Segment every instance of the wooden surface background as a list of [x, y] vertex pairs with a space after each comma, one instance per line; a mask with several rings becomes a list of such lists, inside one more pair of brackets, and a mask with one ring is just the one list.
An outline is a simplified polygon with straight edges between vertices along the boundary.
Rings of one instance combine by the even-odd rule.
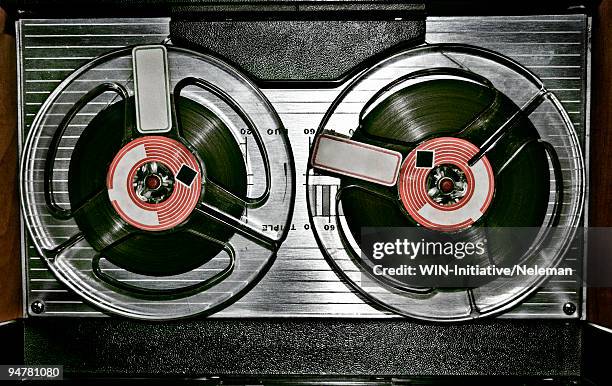
[[20, 240], [19, 211], [17, 173], [18, 164], [17, 160], [16, 91], [16, 75], [15, 40], [13, 36], [5, 33], [6, 14], [0, 8], [0, 321], [9, 320], [20, 317], [22, 313], [21, 290], [20, 253], [19, 254]]
[[[593, 87], [592, 102], [590, 178], [590, 195], [589, 222], [591, 227], [612, 227], [612, 0], [601, 0], [598, 11], [594, 18], [594, 25], [592, 41], [592, 51], [593, 55], [592, 68], [592, 83]], [[589, 288], [587, 296], [587, 317], [589, 321], [612, 328], [612, 288]], [[608, 266], [612, 266], [612, 239], [603, 243], [590, 243], [588, 261], [588, 271], [595, 272], [600, 271], [611, 272]]]

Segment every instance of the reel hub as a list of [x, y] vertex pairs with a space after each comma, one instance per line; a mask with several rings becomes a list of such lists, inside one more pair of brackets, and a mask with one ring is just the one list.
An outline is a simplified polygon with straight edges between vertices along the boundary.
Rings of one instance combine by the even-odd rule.
[[[467, 140], [451, 137], [441, 137], [423, 142], [408, 155], [403, 163], [398, 182], [399, 195], [404, 209], [417, 223], [427, 228], [448, 231], [457, 231], [468, 227], [481, 218], [488, 208], [493, 198], [494, 188], [494, 174], [488, 159], [484, 156], [471, 166], [467, 162], [478, 153], [478, 148]], [[419, 158], [424, 151], [431, 159], [431, 163], [423, 165]]]
[[108, 194], [113, 207], [121, 218], [131, 225], [142, 230], [159, 231], [173, 228], [185, 221], [198, 203], [202, 190], [202, 174], [196, 158], [184, 145], [173, 139], [161, 136], [145, 136], [132, 141], [123, 147], [114, 158], [108, 171], [107, 180]]

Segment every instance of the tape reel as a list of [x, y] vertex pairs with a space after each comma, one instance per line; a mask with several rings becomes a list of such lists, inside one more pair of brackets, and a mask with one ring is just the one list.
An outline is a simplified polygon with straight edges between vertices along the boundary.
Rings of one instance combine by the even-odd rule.
[[[141, 46], [112, 52], [85, 65], [62, 82], [43, 105], [32, 126], [24, 147], [22, 169], [22, 201], [27, 226], [37, 249], [57, 278], [97, 307], [110, 312], [141, 319], [173, 319], [216, 310], [232, 302], [260, 279], [272, 262], [276, 251], [284, 239], [293, 207], [294, 173], [290, 147], [280, 120], [264, 96], [244, 75], [215, 57], [173, 47], [157, 46]], [[263, 231], [252, 223], [278, 223], [280, 230]], [[260, 127], [278, 134], [261, 136]], [[101, 70], [107, 78], [100, 81]]]
[[[330, 219], [312, 216], [312, 225], [320, 246], [337, 274], [373, 303], [396, 313], [427, 320], [452, 321], [476, 318], [501, 312], [516, 304], [533, 292], [542, 281], [541, 277], [514, 278], [490, 277], [463, 288], [449, 286], [445, 278], [427, 287], [392, 277], [372, 275], [373, 259], [361, 247], [362, 230], [374, 228], [416, 228], [448, 235], [456, 240], [477, 242], [487, 237], [487, 228], [516, 227], [538, 227], [542, 232], [532, 235], [528, 243], [507, 243], [491, 238], [487, 255], [475, 264], [557, 266], [571, 242], [581, 215], [584, 193], [584, 165], [577, 136], [567, 114], [553, 94], [547, 90], [539, 79], [514, 61], [488, 50], [462, 45], [427, 45], [399, 53], [378, 63], [352, 81], [341, 93], [323, 119], [312, 148], [307, 185], [338, 184], [335, 217], [330, 220], [338, 231], [328, 232]], [[352, 162], [349, 155], [365, 146], [370, 148], [363, 161]], [[385, 152], [400, 154], [399, 161], [392, 162]], [[351, 146], [334, 146], [342, 142]], [[324, 154], [337, 154], [334, 159]]]

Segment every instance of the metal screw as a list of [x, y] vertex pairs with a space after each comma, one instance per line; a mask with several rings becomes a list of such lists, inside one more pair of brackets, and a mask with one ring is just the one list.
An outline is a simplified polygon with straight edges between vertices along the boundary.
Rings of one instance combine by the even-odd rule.
[[563, 310], [566, 315], [571, 315], [575, 313], [577, 309], [576, 305], [574, 303], [568, 302], [563, 305]]
[[34, 301], [31, 305], [31, 310], [36, 314], [40, 314], [44, 312], [45, 309], [45, 305], [43, 301], [37, 300], [38, 301]]

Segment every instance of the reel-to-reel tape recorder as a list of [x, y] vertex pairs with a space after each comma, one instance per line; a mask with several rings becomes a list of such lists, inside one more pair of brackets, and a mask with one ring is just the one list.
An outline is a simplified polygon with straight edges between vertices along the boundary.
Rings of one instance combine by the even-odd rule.
[[[25, 19], [18, 21], [21, 157], [21, 196], [24, 222], [23, 257], [26, 282], [25, 304], [29, 317], [117, 315], [140, 319], [163, 320], [203, 315], [214, 317], [289, 317], [388, 318], [401, 316], [434, 321], [459, 321], [491, 316], [514, 318], [580, 318], [584, 299], [581, 282], [584, 245], [580, 230], [585, 218], [588, 58], [588, 18], [583, 15], [546, 16], [427, 18], [424, 42], [399, 45], [353, 68], [342, 80], [308, 79], [297, 82], [259, 79], [215, 52], [184, 45], [170, 34], [170, 19]], [[489, 229], [535, 229], [520, 242], [489, 238], [485, 253], [476, 262], [479, 267], [520, 265], [529, 267], [566, 268], [572, 275], [498, 275], [467, 285], [421, 285], [370, 272], [374, 261], [363, 246], [364, 229], [415, 229], [477, 243], [485, 239]]]

